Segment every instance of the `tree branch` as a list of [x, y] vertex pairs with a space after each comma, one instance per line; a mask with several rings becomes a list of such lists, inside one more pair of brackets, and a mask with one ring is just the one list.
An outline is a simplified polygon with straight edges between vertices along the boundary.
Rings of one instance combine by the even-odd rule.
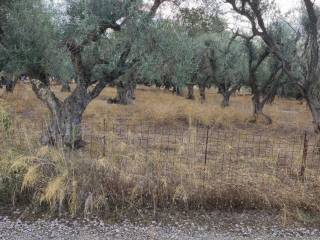
[[104, 78], [104, 80], [99, 81], [92, 91], [89, 93], [91, 98], [92, 99], [96, 98], [106, 86], [108, 84], [112, 82], [118, 78], [122, 75], [129, 69], [134, 65], [127, 64], [127, 59], [131, 51], [131, 47], [132, 45], [128, 43], [120, 57], [116, 67], [112, 72], [106, 72]]
[[121, 25], [116, 23], [116, 22], [111, 23], [103, 22], [98, 26], [98, 30], [97, 31], [93, 31], [87, 34], [87, 37], [81, 42], [80, 47], [82, 48], [89, 44], [91, 43], [89, 42], [96, 42], [99, 40], [100, 36], [104, 34], [105, 33], [107, 29], [111, 29], [115, 31], [121, 31]]
[[41, 81], [37, 79], [32, 78], [31, 80], [32, 88], [35, 93], [40, 100], [47, 105], [51, 112], [55, 117], [59, 113], [55, 112], [60, 109], [62, 104], [62, 103], [55, 95], [50, 89], [50, 88]]
[[84, 65], [82, 61], [81, 51], [82, 49], [81, 45], [77, 45], [76, 41], [73, 39], [69, 39], [66, 44], [67, 45], [67, 49], [69, 50], [72, 63], [79, 79], [78, 79], [81, 85], [88, 86], [89, 83], [90, 85], [90, 74], [89, 72]]
[[[279, 84], [276, 84], [276, 80], [277, 82], [281, 77], [283, 75], [283, 71], [281, 71], [282, 67], [279, 67], [277, 70], [272, 73], [269, 79], [269, 84], [266, 84], [267, 86], [264, 86], [262, 91], [264, 92], [264, 96], [262, 102], [263, 106], [264, 105], [268, 102], [272, 102], [273, 100], [277, 93], [277, 90], [279, 86]], [[266, 89], [268, 85], [271, 85], [270, 89], [265, 94], [266, 90]]]
[[[287, 74], [288, 78], [292, 80], [293, 82], [297, 82], [292, 73], [289, 62], [285, 58], [282, 53], [278, 45], [271, 36], [268, 32], [263, 19], [262, 13], [260, 9], [260, 1], [254, 0], [240, 0], [242, 4], [240, 9], [236, 4], [236, 0], [224, 0], [228, 3], [231, 4], [232, 8], [238, 13], [247, 18], [250, 22], [252, 26], [252, 30], [253, 34], [258, 36], [262, 38], [268, 47], [270, 52], [280, 61], [282, 62], [284, 72]], [[249, 5], [250, 10], [245, 8]], [[303, 0], [306, 1], [311, 3], [310, 0]], [[261, 31], [258, 30], [258, 26], [259, 27]]]

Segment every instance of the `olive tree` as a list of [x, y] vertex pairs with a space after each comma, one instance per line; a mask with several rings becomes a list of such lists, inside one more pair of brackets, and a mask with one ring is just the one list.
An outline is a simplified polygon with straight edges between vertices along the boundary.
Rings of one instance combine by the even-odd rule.
[[[226, 21], [221, 17], [220, 10], [217, 6], [212, 7], [214, 8], [209, 8], [207, 4], [203, 3], [197, 7], [193, 8], [180, 8], [180, 12], [178, 16], [178, 20], [179, 24], [183, 26], [187, 31], [189, 36], [198, 42], [198, 46], [195, 50], [195, 57], [194, 61], [198, 69], [194, 72], [193, 76], [190, 78], [190, 82], [186, 83], [187, 88], [188, 92], [187, 97], [189, 99], [194, 99], [194, 86], [199, 85], [201, 103], [205, 101], [205, 91], [206, 87], [210, 87], [213, 82], [213, 62], [214, 54], [212, 40], [208, 39], [208, 35], [216, 33], [224, 33], [226, 29], [227, 25]], [[209, 69], [204, 66], [211, 61]]]
[[193, 79], [193, 83], [197, 84], [199, 88], [200, 95], [200, 99], [201, 103], [204, 103], [206, 99], [206, 89], [211, 87], [213, 83], [214, 79], [215, 67], [215, 52], [213, 43], [212, 39], [205, 39], [204, 41], [200, 41], [200, 45], [197, 48], [195, 53], [196, 71], [192, 79]]
[[8, 72], [7, 73], [6, 65], [8, 60], [6, 55], [5, 52], [7, 47], [4, 40], [4, 34], [5, 28], [7, 24], [9, 14], [12, 9], [12, 8], [16, 3], [20, 1], [21, 0], [15, 0], [11, 1], [7, 0], [4, 0], [0, 2], [0, 88], [6, 87], [5, 88], [7, 92], [12, 92], [14, 88], [16, 81], [16, 79], [12, 73]]
[[262, 118], [267, 124], [273, 123], [270, 117], [263, 113], [263, 109], [266, 103], [271, 101], [277, 92], [277, 89], [279, 85], [278, 82], [282, 67], [281, 64], [272, 62], [273, 59], [270, 59], [270, 53], [268, 49], [264, 45], [264, 44], [258, 41], [254, 41], [254, 36], [250, 36], [240, 35], [244, 40], [245, 50], [247, 54], [247, 77], [245, 83], [251, 90], [252, 97], [253, 115], [252, 123], [257, 121], [257, 120]]
[[139, 82], [138, 75], [138, 70], [137, 68], [133, 68], [125, 74], [121, 76], [112, 83], [116, 88], [117, 92], [117, 97], [108, 99], [108, 103], [126, 105], [132, 104], [135, 99], [135, 90], [138, 80]]
[[221, 105], [223, 107], [229, 106], [230, 96], [237, 90], [241, 87], [248, 77], [248, 64], [246, 51], [245, 46], [241, 40], [237, 39], [237, 34], [232, 34], [229, 32], [223, 32], [212, 35], [213, 40], [214, 38], [215, 59], [214, 84], [218, 89], [218, 93], [222, 95], [223, 99]]
[[146, 36], [144, 45], [148, 46], [150, 54], [144, 56], [145, 59], [139, 68], [140, 78], [144, 80], [147, 85], [163, 86], [167, 89], [172, 89], [172, 91], [180, 96], [182, 88], [186, 86], [190, 82], [192, 77], [197, 70], [194, 55], [197, 44], [188, 34], [187, 30], [176, 22], [167, 20], [162, 20], [154, 23], [152, 27], [148, 30], [150, 34]]
[[[81, 130], [82, 115], [90, 102], [97, 97], [106, 86], [128, 72], [139, 60], [139, 56], [144, 49], [137, 45], [137, 39], [148, 33], [148, 26], [163, 0], [154, 0], [150, 9], [145, 11], [144, 1], [139, 0], [131, 1], [103, 0], [67, 0], [67, 11], [63, 15], [53, 16], [41, 0], [34, 1], [26, 0], [16, 5], [9, 17], [9, 21], [6, 31], [6, 42], [12, 46], [9, 54], [11, 66], [16, 66], [15, 63], [19, 62], [20, 68], [27, 72], [30, 77], [33, 90], [39, 99], [45, 103], [50, 111], [51, 117], [47, 132], [42, 136], [43, 143], [54, 144], [61, 140], [64, 145], [76, 148], [83, 146]], [[69, 96], [63, 100], [58, 99], [50, 87], [49, 76], [53, 53], [58, 51], [66, 55], [71, 63], [77, 80], [76, 86]], [[63, 33], [57, 33], [55, 17], [62, 18], [59, 22], [63, 24]]]
[[263, 40], [268, 47], [271, 53], [282, 63], [283, 69], [290, 81], [296, 84], [307, 103], [313, 118], [315, 133], [320, 134], [320, 97], [318, 93], [320, 88], [319, 79], [319, 50], [318, 37], [319, 33], [318, 22], [319, 16], [317, 13], [317, 7], [315, 2], [311, 0], [305, 0], [301, 1], [302, 7], [306, 13], [305, 23], [305, 35], [301, 40], [303, 42], [303, 47], [298, 46], [298, 56], [303, 59], [300, 66], [302, 74], [298, 75], [303, 77], [296, 77], [295, 71], [300, 68], [299, 66], [287, 59], [282, 50], [283, 45], [279, 45], [274, 37], [269, 30], [266, 24], [266, 18], [265, 13], [272, 2], [265, 0], [224, 0], [230, 4], [234, 11], [248, 19], [251, 25], [252, 32]]
[[198, 37], [199, 35], [211, 33], [217, 33], [225, 31], [227, 25], [225, 21], [221, 18], [217, 8], [212, 9], [207, 7], [207, 6], [202, 4], [201, 6], [194, 8], [180, 8], [180, 12], [178, 16], [178, 22], [187, 29], [189, 36], [194, 37]]

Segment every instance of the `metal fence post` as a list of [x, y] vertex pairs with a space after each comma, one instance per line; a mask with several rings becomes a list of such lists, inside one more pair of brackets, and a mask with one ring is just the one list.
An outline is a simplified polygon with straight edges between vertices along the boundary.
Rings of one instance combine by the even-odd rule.
[[305, 177], [305, 173], [307, 161], [308, 149], [308, 142], [307, 131], [304, 132], [303, 141], [303, 152], [301, 165], [300, 172], [300, 177], [303, 179]]
[[208, 126], [207, 128], [206, 135], [205, 150], [205, 160], [204, 164], [206, 168], [207, 162], [207, 157], [208, 151], [208, 147], [209, 133], [210, 127]]
[[103, 138], [103, 157], [106, 157], [106, 120], [104, 117], [103, 124], [103, 135], [104, 133]]

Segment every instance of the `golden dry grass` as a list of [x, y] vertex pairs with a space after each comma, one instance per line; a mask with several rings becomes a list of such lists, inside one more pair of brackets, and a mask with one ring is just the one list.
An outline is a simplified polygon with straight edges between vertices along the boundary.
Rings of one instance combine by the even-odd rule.
[[[70, 214], [86, 214], [92, 210], [97, 212], [108, 209], [114, 210], [123, 207], [133, 209], [144, 207], [155, 209], [170, 207], [195, 208], [238, 208], [274, 209], [300, 213], [304, 211], [320, 212], [320, 180], [315, 169], [307, 169], [307, 177], [304, 182], [298, 177], [302, 152], [294, 156], [291, 172], [279, 167], [279, 158], [275, 157], [256, 158], [241, 157], [235, 161], [222, 162], [222, 157], [232, 150], [232, 143], [224, 140], [224, 151], [215, 156], [221, 160], [211, 161], [204, 167], [203, 161], [196, 161], [191, 154], [188, 161], [182, 161], [180, 157], [189, 154], [189, 146], [184, 140], [171, 146], [155, 143], [147, 152], [130, 141], [125, 142], [116, 138], [113, 132], [107, 132], [107, 155], [103, 156], [101, 141], [93, 142], [84, 149], [78, 152], [65, 151], [65, 149], [41, 147], [38, 142], [39, 119], [44, 118], [48, 113], [46, 108], [34, 95], [28, 85], [19, 84], [13, 94], [0, 97], [0, 107], [6, 110], [2, 122], [10, 123], [8, 129], [0, 129], [1, 142], [0, 155], [0, 175], [7, 180], [6, 190], [0, 188], [0, 194], [15, 202], [16, 196], [22, 195], [32, 199], [33, 203], [48, 204], [55, 212], [66, 208]], [[273, 117], [274, 123], [270, 126], [248, 124], [251, 113], [250, 96], [239, 96], [231, 98], [231, 106], [223, 110], [220, 106], [221, 97], [211, 89], [208, 94], [207, 103], [201, 105], [198, 100], [190, 101], [159, 89], [139, 87], [136, 92], [137, 99], [132, 106], [123, 106], [107, 104], [107, 99], [116, 95], [114, 88], [106, 88], [100, 96], [90, 104], [84, 115], [84, 121], [99, 130], [98, 124], [107, 119], [110, 123], [118, 118], [128, 118], [131, 122], [150, 121], [157, 126], [190, 126], [189, 135], [185, 137], [192, 140], [188, 143], [196, 146], [196, 141], [191, 142], [196, 133], [191, 123], [197, 121], [203, 124], [214, 124], [219, 128], [240, 129], [249, 133], [262, 132], [267, 135], [271, 132], [287, 137], [291, 134], [300, 134], [301, 130], [311, 126], [311, 118], [306, 106], [290, 100], [279, 99], [272, 105], [268, 105], [265, 112]], [[169, 157], [163, 153], [170, 146], [177, 154]], [[67, 95], [59, 92], [58, 88], [54, 88], [60, 99]], [[19, 125], [19, 131], [9, 131]], [[127, 136], [135, 137], [133, 132]], [[6, 112], [12, 112], [10, 117]]]
[[[279, 158], [240, 158], [235, 161], [225, 159], [225, 162], [209, 160], [206, 165], [201, 161], [192, 158], [182, 160], [181, 156], [189, 153], [190, 144], [196, 144], [196, 140], [189, 142], [181, 142], [175, 145], [176, 153], [171, 156], [165, 155], [161, 144], [155, 144], [148, 151], [138, 146], [132, 140], [122, 141], [112, 132], [108, 132], [106, 142], [106, 153], [103, 157], [101, 143], [95, 141], [85, 149], [77, 152], [67, 151], [60, 148], [38, 147], [34, 144], [28, 145], [25, 140], [33, 133], [28, 133], [19, 145], [20, 139], [15, 142], [14, 135], [10, 137], [12, 141], [2, 144], [0, 162], [2, 176], [11, 177], [15, 187], [9, 190], [9, 195], [17, 196], [21, 195], [31, 200], [34, 206], [46, 204], [55, 212], [66, 211], [73, 215], [85, 215], [92, 211], [96, 213], [121, 209], [134, 209], [147, 208], [156, 211], [167, 208], [188, 210], [201, 208], [210, 209], [216, 208], [231, 209], [237, 208], [258, 209], [270, 209], [285, 210], [289, 214], [308, 211], [314, 213], [320, 212], [320, 205], [318, 200], [320, 196], [320, 179], [316, 170], [309, 169], [306, 178], [302, 181], [299, 177], [300, 157], [295, 156], [290, 172], [278, 166]], [[194, 129], [190, 129], [188, 140], [195, 137]]]
[[[230, 107], [224, 109], [220, 105], [222, 99], [214, 89], [207, 91], [207, 100], [205, 104], [200, 104], [199, 100], [193, 101], [188, 100], [183, 97], [176, 96], [169, 92], [159, 89], [143, 87], [139, 87], [136, 91], [136, 100], [134, 104], [129, 106], [116, 105], [107, 103], [107, 99], [116, 95], [116, 90], [113, 88], [106, 88], [97, 99], [90, 104], [84, 114], [84, 122], [93, 127], [100, 123], [105, 119], [109, 122], [115, 121], [118, 118], [126, 118], [133, 122], [144, 121], [149, 121], [161, 125], [168, 125], [175, 126], [183, 124], [189, 125], [190, 122], [198, 122], [202, 124], [209, 125], [213, 124], [225, 128], [244, 128], [249, 131], [271, 131], [271, 130], [290, 133], [301, 133], [301, 131], [312, 127], [312, 122], [311, 115], [306, 105], [294, 100], [278, 99], [271, 105], [266, 105], [264, 112], [273, 118], [273, 125], [267, 126], [260, 124], [248, 124], [248, 121], [251, 117], [251, 101], [250, 96], [235, 96], [230, 99]], [[5, 104], [10, 106], [10, 110], [16, 115], [22, 118], [25, 123], [32, 123], [36, 119], [45, 119], [48, 113], [47, 108], [36, 98], [29, 85], [22, 84], [18, 84], [13, 94], [8, 94], [2, 93], [0, 100], [0, 104]], [[60, 99], [66, 98], [68, 93], [61, 93], [59, 87], [52, 87]], [[198, 96], [197, 91], [194, 95]]]

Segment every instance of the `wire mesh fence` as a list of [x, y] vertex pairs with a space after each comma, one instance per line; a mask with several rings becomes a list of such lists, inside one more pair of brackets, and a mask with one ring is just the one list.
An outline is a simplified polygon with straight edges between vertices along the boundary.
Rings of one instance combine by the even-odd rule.
[[[316, 136], [303, 132], [302, 134], [288, 137], [284, 136], [265, 134], [254, 134], [239, 130], [221, 130], [214, 126], [208, 127], [199, 125], [174, 127], [170, 126], [158, 126], [152, 122], [136, 121], [132, 123], [126, 119], [120, 119], [109, 123], [105, 118], [98, 127], [93, 128], [84, 124], [82, 128], [83, 139], [87, 143], [86, 147], [90, 153], [90, 156], [98, 158], [114, 154], [115, 148], [123, 145], [132, 152], [124, 153], [122, 157], [130, 159], [133, 152], [140, 152], [139, 157], [147, 161], [152, 161], [155, 156], [165, 162], [167, 167], [182, 166], [185, 170], [199, 168], [198, 178], [206, 178], [219, 175], [219, 179], [228, 178], [238, 178], [240, 173], [245, 173], [243, 177], [257, 178], [266, 175], [284, 179], [301, 178], [313, 178], [318, 175], [320, 168], [320, 155]], [[30, 141], [38, 141], [41, 131], [35, 133], [33, 128], [28, 129], [34, 134], [28, 134], [26, 129], [22, 130], [22, 126], [16, 127], [15, 134], [21, 134], [18, 138]], [[36, 122], [35, 125], [42, 125], [42, 129], [46, 127], [45, 123]], [[38, 139], [30, 139], [31, 135]]]

